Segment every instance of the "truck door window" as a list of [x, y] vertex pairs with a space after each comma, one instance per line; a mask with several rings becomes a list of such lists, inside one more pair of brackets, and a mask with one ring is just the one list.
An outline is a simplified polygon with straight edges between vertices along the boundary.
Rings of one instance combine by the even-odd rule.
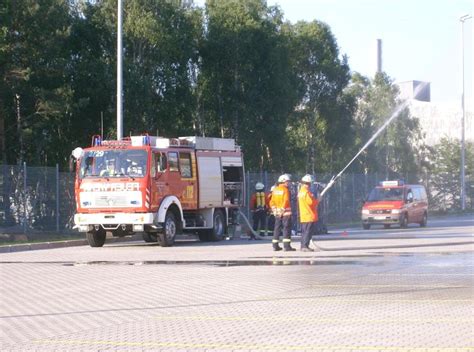
[[415, 188], [414, 187], [413, 192], [414, 201], [420, 201], [421, 199], [421, 195], [420, 190], [419, 188]]
[[179, 171], [178, 157], [178, 153], [176, 152], [169, 152], [168, 155], [169, 172], [170, 171]]
[[162, 173], [166, 171], [167, 165], [167, 158], [165, 153], [157, 153], [154, 158], [155, 160], [155, 165], [157, 174], [158, 173]]
[[190, 153], [182, 153], [182, 151], [179, 155], [179, 164], [181, 175], [184, 178], [191, 178], [192, 176], [191, 160], [191, 156]]
[[413, 202], [413, 194], [411, 189], [410, 188], [407, 192], [407, 202]]

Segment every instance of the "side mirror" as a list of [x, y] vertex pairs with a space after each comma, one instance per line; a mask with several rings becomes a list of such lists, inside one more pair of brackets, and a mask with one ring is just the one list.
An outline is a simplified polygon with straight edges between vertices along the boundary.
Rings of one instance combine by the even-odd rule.
[[70, 172], [74, 172], [75, 170], [76, 161], [74, 157], [72, 156], [70, 156], [69, 161], [69, 170]]

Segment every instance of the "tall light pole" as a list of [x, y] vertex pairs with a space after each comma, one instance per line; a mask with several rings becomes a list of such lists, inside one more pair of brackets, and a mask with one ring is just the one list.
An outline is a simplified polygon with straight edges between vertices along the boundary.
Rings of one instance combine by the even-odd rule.
[[122, 45], [122, 0], [118, 0], [117, 19], [117, 108], [117, 140], [121, 140], [123, 135], [123, 104], [122, 100], [123, 96], [123, 88], [122, 59], [123, 52]]
[[464, 22], [467, 20], [472, 18], [473, 15], [467, 14], [460, 17], [461, 26], [462, 32], [462, 44], [461, 42], [462, 50], [462, 109], [461, 132], [461, 207], [464, 212], [465, 209], [466, 202], [465, 187], [465, 94], [464, 87], [465, 89], [464, 68]]

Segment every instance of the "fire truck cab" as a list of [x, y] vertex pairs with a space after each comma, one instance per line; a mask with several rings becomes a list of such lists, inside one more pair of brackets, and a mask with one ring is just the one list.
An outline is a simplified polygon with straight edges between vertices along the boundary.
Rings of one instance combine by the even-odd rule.
[[193, 137], [165, 138], [145, 135], [128, 137], [120, 141], [110, 140], [102, 140], [99, 135], [93, 137], [91, 147], [85, 149], [77, 148], [72, 152], [76, 162], [75, 194], [77, 211], [74, 218], [76, 228], [85, 233], [91, 247], [100, 247], [104, 245], [107, 232], [120, 237], [142, 231], [145, 242], [158, 242], [163, 246], [172, 246], [177, 235], [186, 232], [196, 233], [202, 241], [217, 241], [224, 238], [228, 225], [235, 222], [239, 208], [243, 205], [245, 197], [243, 154], [233, 139]]

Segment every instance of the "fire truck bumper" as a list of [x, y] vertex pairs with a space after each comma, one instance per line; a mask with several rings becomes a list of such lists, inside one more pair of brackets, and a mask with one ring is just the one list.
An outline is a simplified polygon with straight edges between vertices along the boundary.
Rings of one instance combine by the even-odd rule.
[[75, 224], [74, 228], [77, 228], [81, 232], [85, 232], [90, 231], [90, 227], [96, 225], [101, 225], [105, 228], [113, 228], [122, 225], [132, 225], [135, 231], [143, 231], [144, 225], [152, 225], [154, 222], [154, 215], [156, 214], [150, 213], [98, 213], [94, 214], [75, 214], [74, 219]]

